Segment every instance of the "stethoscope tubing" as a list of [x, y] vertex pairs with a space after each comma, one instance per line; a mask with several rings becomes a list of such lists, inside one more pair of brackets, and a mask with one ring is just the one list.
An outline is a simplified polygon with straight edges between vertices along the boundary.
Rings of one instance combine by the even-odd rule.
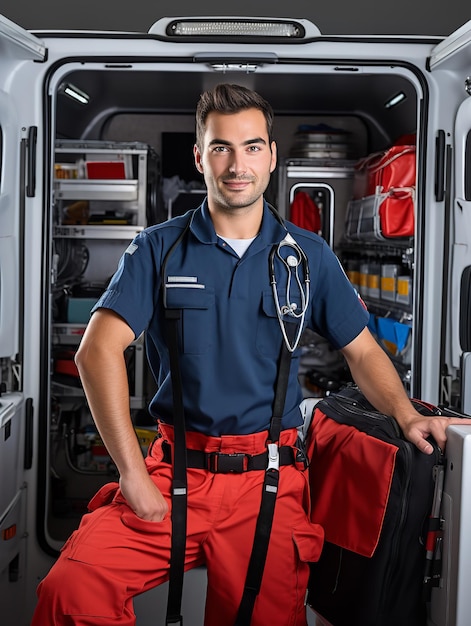
[[[288, 232], [286, 238], [273, 246], [269, 256], [270, 283], [272, 288], [273, 296], [277, 317], [284, 341], [289, 352], [294, 352], [298, 346], [304, 327], [304, 322], [307, 309], [309, 305], [310, 293], [310, 276], [308, 260], [304, 252], [291, 235]], [[279, 297], [275, 269], [275, 255], [279, 258], [287, 270], [286, 304], [281, 306]], [[294, 318], [298, 321], [298, 326], [294, 339], [290, 341], [287, 331], [284, 316], [290, 316]], [[293, 272], [300, 295], [301, 303], [301, 308], [298, 312], [296, 303], [292, 302], [290, 297], [292, 276]], [[284, 246], [291, 248], [296, 255], [290, 255], [285, 259], [280, 252]], [[304, 287], [302, 284], [299, 274], [299, 269], [301, 265], [304, 276]]]

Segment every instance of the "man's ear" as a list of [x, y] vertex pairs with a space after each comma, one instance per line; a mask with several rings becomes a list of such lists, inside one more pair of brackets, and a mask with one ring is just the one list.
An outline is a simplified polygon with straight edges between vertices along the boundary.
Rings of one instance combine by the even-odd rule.
[[203, 174], [202, 158], [201, 153], [197, 145], [195, 143], [193, 150], [194, 157], [195, 161], [195, 165], [198, 171], [202, 174]]
[[270, 173], [271, 173], [275, 170], [277, 163], [277, 146], [275, 141], [271, 141], [271, 150], [272, 158], [270, 168]]

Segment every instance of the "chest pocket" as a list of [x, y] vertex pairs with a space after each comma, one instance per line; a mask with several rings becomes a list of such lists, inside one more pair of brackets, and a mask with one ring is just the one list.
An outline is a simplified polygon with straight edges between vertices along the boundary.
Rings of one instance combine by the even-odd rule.
[[167, 309], [182, 309], [182, 349], [185, 354], [204, 354], [213, 346], [216, 340], [215, 333], [216, 326], [215, 311], [215, 300], [214, 289], [199, 285], [189, 286], [171, 285], [166, 288]]
[[[283, 337], [279, 322], [276, 308], [272, 291], [267, 291], [262, 294], [261, 313], [259, 317], [257, 331], [257, 348], [260, 354], [271, 358], [275, 358], [279, 355], [282, 339]], [[294, 333], [298, 327], [299, 321], [292, 317], [286, 315], [281, 318], [288, 332]], [[278, 295], [281, 307], [285, 302], [285, 290], [278, 289]], [[300, 308], [301, 302], [296, 298], [292, 299]], [[297, 348], [294, 355], [298, 354], [300, 348]]]

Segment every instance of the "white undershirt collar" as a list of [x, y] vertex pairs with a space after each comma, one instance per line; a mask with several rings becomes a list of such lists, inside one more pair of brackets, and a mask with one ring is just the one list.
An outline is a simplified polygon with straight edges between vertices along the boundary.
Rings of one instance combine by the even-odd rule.
[[224, 241], [231, 246], [231, 247], [237, 254], [240, 258], [243, 256], [250, 245], [256, 237], [251, 238], [247, 239], [236, 239], [224, 237], [218, 235], [218, 237]]

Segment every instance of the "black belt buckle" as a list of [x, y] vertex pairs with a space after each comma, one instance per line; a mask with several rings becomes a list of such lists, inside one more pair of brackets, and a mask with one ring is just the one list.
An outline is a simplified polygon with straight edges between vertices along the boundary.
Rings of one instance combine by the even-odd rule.
[[208, 454], [208, 470], [214, 473], [243, 473], [248, 471], [248, 455], [244, 453], [227, 453], [213, 452]]

